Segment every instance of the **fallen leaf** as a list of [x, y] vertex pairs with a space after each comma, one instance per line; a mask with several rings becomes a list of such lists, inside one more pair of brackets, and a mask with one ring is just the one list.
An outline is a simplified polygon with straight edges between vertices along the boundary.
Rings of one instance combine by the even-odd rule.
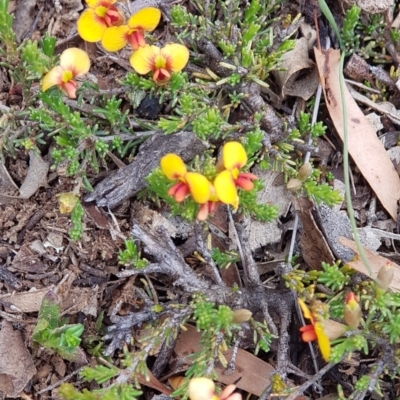
[[[384, 207], [395, 221], [397, 217], [397, 201], [400, 196], [400, 179], [385, 151], [384, 147], [378, 138], [375, 131], [362, 112], [346, 87], [345, 89], [344, 96], [346, 100], [346, 104], [348, 116], [347, 120], [348, 132], [348, 141], [349, 153], [364, 177], [374, 191]], [[322, 52], [315, 48], [316, 60], [328, 110], [339, 136], [343, 139], [344, 122], [342, 112], [342, 103], [339, 82], [339, 71], [340, 51], [331, 49]]]
[[20, 394], [36, 372], [36, 370], [30, 353], [25, 346], [20, 330], [14, 330], [12, 324], [7, 321], [3, 320], [0, 333], [0, 393], [5, 397], [20, 398]]
[[49, 163], [44, 161], [41, 157], [36, 155], [33, 151], [29, 152], [30, 159], [30, 163], [27, 175], [25, 179], [20, 188], [20, 198], [25, 199], [29, 198], [42, 186], [47, 186], [47, 175], [49, 168]]
[[314, 206], [310, 200], [304, 197], [298, 197], [294, 202], [295, 207], [303, 226], [301, 232], [300, 241], [303, 257], [306, 262], [312, 269], [317, 270], [321, 269], [321, 262], [325, 262], [329, 264], [334, 264], [335, 259], [323, 234], [317, 225], [312, 213]]
[[[274, 72], [278, 84], [281, 90], [281, 97], [284, 98], [288, 95], [301, 97], [305, 100], [308, 100], [316, 91], [318, 84], [318, 79], [315, 70], [314, 64], [310, 59], [308, 53], [308, 41], [304, 36], [296, 41], [294, 49], [286, 53], [281, 57], [280, 66], [284, 70]], [[303, 76], [300, 81], [295, 81], [302, 70], [310, 70], [307, 76]]]
[[[375, 253], [364, 247], [363, 248], [365, 253], [371, 267], [373, 274], [371, 278], [375, 278], [379, 271], [381, 267], [389, 263], [393, 266], [394, 276], [389, 288], [395, 291], [400, 291], [400, 266], [396, 264], [392, 261]], [[359, 255], [357, 250], [356, 243], [353, 241], [344, 237], [340, 237], [339, 240], [340, 243], [354, 251], [358, 256], [353, 260], [346, 263], [348, 265], [359, 272], [370, 276], [369, 272], [363, 263]]]
[[[248, 352], [242, 349], [238, 349], [235, 366], [235, 371], [229, 375], [225, 375], [225, 369], [217, 367], [216, 371], [218, 375], [217, 381], [226, 384], [231, 384], [235, 383], [238, 388], [253, 394], [259, 396], [271, 382], [269, 378], [274, 369], [271, 365], [265, 362]], [[190, 363], [188, 356], [200, 350], [200, 334], [194, 326], [186, 324], [187, 330], [180, 333], [175, 346], [174, 351], [178, 359], [184, 359], [186, 363]], [[228, 361], [232, 358], [232, 350], [229, 350], [223, 354]]]
[[[28, 292], [13, 293], [0, 296], [0, 299], [4, 300], [18, 308], [22, 313], [38, 312], [42, 303], [43, 298], [48, 291], [54, 287], [50, 286], [44, 289], [36, 290], [31, 290]], [[8, 309], [6, 311], [11, 313], [16, 311]]]

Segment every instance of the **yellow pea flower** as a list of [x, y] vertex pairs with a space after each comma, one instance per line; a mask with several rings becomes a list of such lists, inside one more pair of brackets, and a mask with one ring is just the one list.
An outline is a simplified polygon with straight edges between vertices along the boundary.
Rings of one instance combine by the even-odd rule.
[[186, 65], [189, 58], [189, 52], [187, 48], [180, 44], [172, 43], [174, 44], [168, 44], [162, 48], [155, 46], [146, 45], [145, 47], [141, 47], [130, 56], [130, 63], [134, 70], [139, 74], [144, 75], [150, 72], [153, 72], [153, 80], [160, 85], [165, 84], [170, 78], [172, 72], [180, 72]]
[[211, 195], [211, 184], [205, 176], [196, 172], [188, 172], [186, 166], [183, 161], [177, 154], [170, 153], [161, 158], [160, 165], [163, 172], [169, 180], [179, 180], [169, 189], [168, 194], [174, 197], [177, 202], [182, 202], [189, 193], [191, 194], [195, 202], [202, 205], [209, 202]]
[[106, 29], [102, 38], [102, 45], [104, 49], [110, 52], [119, 51], [129, 43], [131, 44], [133, 50], [137, 51], [140, 47], [144, 47], [146, 44], [144, 37], [144, 32], [152, 32], [158, 25], [161, 17], [161, 13], [159, 9], [151, 7], [147, 8], [144, 8], [139, 11], [130, 17], [127, 25], [115, 26]]
[[237, 210], [239, 203], [239, 198], [237, 192], [237, 187], [247, 191], [252, 190], [254, 186], [252, 181], [258, 178], [255, 174], [239, 172], [246, 165], [247, 161], [247, 155], [245, 150], [241, 143], [237, 142], [227, 142], [223, 147], [222, 156], [217, 165], [217, 169], [222, 170], [217, 176], [214, 181], [214, 185], [217, 195], [221, 202], [232, 205]]
[[188, 391], [188, 395], [191, 400], [242, 400], [242, 395], [239, 393], [233, 393], [236, 388], [234, 384], [227, 385], [218, 396], [215, 392], [215, 384], [211, 379], [203, 377], [196, 378], [192, 378], [189, 382]]
[[105, 31], [111, 27], [122, 25], [125, 21], [124, 16], [114, 4], [118, 1], [116, 0], [85, 0], [88, 8], [82, 13], [77, 22], [77, 29], [79, 34], [85, 41], [92, 42], [97, 42], [101, 40]]
[[42, 90], [45, 91], [51, 87], [56, 85], [71, 98], [76, 98], [77, 83], [75, 80], [76, 77], [86, 74], [90, 68], [90, 59], [86, 52], [78, 48], [69, 48], [62, 53], [60, 59], [60, 65], [55, 67], [44, 76], [42, 83]]
[[326, 362], [328, 361], [330, 356], [331, 350], [330, 341], [339, 338], [350, 327], [335, 321], [327, 319], [323, 319], [320, 314], [312, 313], [303, 300], [297, 299], [305, 318], [311, 320], [311, 324], [304, 326], [300, 328], [301, 335], [303, 342], [309, 342], [317, 340], [322, 356]]

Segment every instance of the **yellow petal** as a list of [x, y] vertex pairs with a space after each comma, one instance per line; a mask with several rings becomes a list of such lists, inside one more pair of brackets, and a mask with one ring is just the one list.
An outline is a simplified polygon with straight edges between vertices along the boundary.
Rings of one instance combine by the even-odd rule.
[[299, 298], [298, 297], [298, 302], [300, 306], [304, 316], [306, 319], [310, 319], [312, 321], [314, 320], [308, 307], [304, 301]]
[[191, 194], [196, 203], [201, 204], [208, 202], [210, 195], [210, 183], [207, 178], [203, 175], [199, 173], [195, 172], [188, 172], [185, 176], [185, 180], [189, 186]]
[[106, 6], [106, 7], [116, 3], [118, 1], [116, 0], [86, 0], [86, 4], [91, 8], [94, 8], [101, 5]]
[[154, 46], [147, 45], [140, 48], [131, 55], [130, 59], [130, 63], [137, 73], [142, 75], [146, 74], [152, 70], [154, 63], [155, 57], [159, 54], [160, 50], [158, 47]]
[[144, 8], [139, 11], [130, 17], [128, 24], [130, 28], [139, 28], [149, 32], [151, 32], [158, 26], [161, 17], [161, 13], [159, 9], [151, 7], [147, 8]]
[[110, 52], [115, 52], [120, 50], [128, 44], [127, 35], [129, 29], [128, 25], [116, 26], [107, 28], [104, 33], [102, 38], [101, 43], [104, 49]]
[[223, 147], [222, 155], [223, 159], [223, 163], [226, 169], [232, 170], [235, 169], [239, 169], [246, 165], [247, 161], [247, 155], [245, 150], [241, 143], [237, 142], [227, 142]]
[[77, 48], [69, 48], [64, 51], [61, 55], [60, 60], [60, 65], [64, 70], [68, 70], [73, 72], [73, 77], [79, 76], [85, 74], [89, 71], [90, 67], [90, 60], [88, 54], [84, 50]]
[[320, 349], [322, 355], [325, 361], [328, 361], [330, 356], [331, 348], [329, 339], [325, 333], [321, 323], [317, 322], [314, 326], [315, 331], [317, 338], [318, 345]]
[[77, 22], [77, 30], [82, 39], [89, 42], [97, 42], [101, 40], [103, 34], [107, 27], [105, 21], [97, 16], [94, 9], [90, 8], [84, 11], [79, 18]]
[[189, 57], [189, 50], [184, 46], [180, 44], [175, 43], [171, 44], [168, 44], [161, 49], [161, 54], [166, 58], [169, 71], [177, 72], [182, 70], [186, 65], [188, 61]]
[[188, 387], [188, 395], [191, 400], [212, 400], [215, 395], [215, 384], [211, 379], [203, 377], [194, 378], [190, 379]]
[[187, 172], [186, 166], [182, 159], [178, 155], [170, 153], [162, 157], [160, 161], [160, 165], [163, 172], [169, 180], [174, 180], [179, 179], [184, 177]]
[[58, 66], [50, 70], [44, 77], [42, 83], [42, 91], [45, 91], [51, 87], [56, 85], [60, 85], [62, 82], [62, 75], [63, 71], [62, 67]]
[[239, 204], [239, 200], [236, 188], [231, 172], [226, 170], [218, 174], [214, 181], [214, 187], [218, 197], [221, 202], [227, 204], [231, 204], [236, 210]]

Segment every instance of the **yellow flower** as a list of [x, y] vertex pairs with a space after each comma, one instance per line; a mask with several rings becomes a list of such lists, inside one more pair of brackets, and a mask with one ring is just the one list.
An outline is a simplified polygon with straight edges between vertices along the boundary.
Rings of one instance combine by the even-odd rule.
[[155, 46], [146, 45], [145, 47], [141, 47], [130, 56], [130, 63], [134, 70], [139, 74], [144, 75], [150, 72], [153, 72], [153, 80], [158, 84], [165, 84], [170, 78], [172, 72], [180, 72], [186, 65], [189, 58], [189, 52], [187, 48], [180, 44], [173, 43], [167, 45], [162, 48]]
[[97, 42], [101, 40], [106, 30], [114, 26], [119, 26], [124, 23], [125, 19], [117, 7], [114, 5], [117, 0], [86, 0], [88, 7], [80, 16], [77, 22], [77, 29], [80, 36], [85, 40], [89, 42]]
[[158, 25], [161, 17], [161, 13], [159, 9], [150, 7], [148, 8], [144, 8], [139, 11], [130, 18], [127, 25], [116, 26], [106, 29], [102, 38], [102, 45], [104, 49], [110, 52], [120, 51], [127, 43], [131, 44], [133, 50], [137, 50], [141, 47], [145, 47], [146, 43], [144, 37], [144, 32], [152, 32]]
[[42, 90], [45, 91], [51, 87], [56, 85], [71, 98], [76, 98], [77, 83], [74, 79], [79, 76], [86, 74], [90, 68], [90, 59], [86, 52], [78, 48], [69, 48], [62, 53], [60, 59], [60, 65], [49, 71], [44, 77], [42, 83]]
[[223, 203], [232, 205], [237, 210], [239, 203], [239, 198], [237, 192], [238, 187], [244, 190], [248, 191], [253, 189], [254, 185], [252, 181], [258, 178], [253, 174], [240, 172], [240, 169], [246, 165], [247, 161], [247, 155], [243, 146], [238, 142], [227, 142], [224, 146], [222, 152], [222, 157], [217, 164], [217, 168], [222, 171], [217, 176], [214, 181], [214, 186], [219, 200]]
[[348, 328], [347, 326], [335, 321], [327, 319], [323, 319], [320, 314], [312, 313], [305, 303], [299, 298], [298, 302], [306, 319], [310, 319], [311, 324], [304, 326], [300, 328], [301, 335], [303, 342], [309, 342], [317, 340], [321, 353], [325, 361], [329, 360], [331, 350], [330, 341], [339, 338]]
[[[207, 204], [209, 202], [211, 195], [212, 185], [204, 175], [196, 172], [188, 172], [186, 166], [183, 161], [177, 154], [170, 153], [161, 158], [160, 162], [161, 168], [163, 172], [169, 180], [179, 180], [169, 189], [168, 194], [174, 197], [177, 202], [182, 202], [186, 197], [190, 193], [196, 203], [203, 205]], [[200, 218], [204, 217], [205, 210], [201, 208], [199, 212], [200, 214]]]
[[58, 195], [57, 194], [59, 205], [59, 209], [61, 214], [64, 214], [71, 213], [74, 208], [76, 205], [79, 199], [73, 192], [65, 192]]
[[191, 400], [242, 400], [242, 397], [240, 393], [233, 393], [236, 388], [236, 386], [232, 384], [226, 386], [218, 397], [215, 392], [215, 384], [211, 379], [203, 377], [193, 378], [189, 381], [188, 391], [188, 395]]

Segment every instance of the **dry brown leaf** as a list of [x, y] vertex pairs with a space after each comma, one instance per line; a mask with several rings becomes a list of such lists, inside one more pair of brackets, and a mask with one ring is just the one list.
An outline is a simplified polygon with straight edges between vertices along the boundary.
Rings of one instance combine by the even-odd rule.
[[12, 324], [7, 321], [3, 320], [0, 333], [0, 392], [4, 397], [19, 398], [22, 391], [32, 378], [36, 371], [30, 352], [26, 348], [20, 331], [14, 330]]
[[[394, 272], [394, 276], [389, 288], [395, 291], [400, 291], [400, 266], [396, 264], [390, 260], [375, 253], [363, 247], [367, 258], [371, 267], [373, 274], [372, 278], [375, 278], [381, 267], [385, 265], [389, 262], [393, 267]], [[369, 272], [363, 263], [359, 256], [352, 261], [345, 263], [357, 271], [365, 274], [369, 276]], [[355, 242], [349, 239], [342, 237], [339, 238], [339, 243], [351, 249], [358, 254], [357, 248]]]
[[42, 186], [47, 186], [47, 175], [49, 168], [49, 163], [45, 161], [39, 156], [38, 156], [32, 151], [29, 152], [30, 159], [30, 163], [27, 175], [25, 179], [20, 188], [20, 198], [24, 199], [28, 199]]
[[[8, 294], [0, 296], [1, 299], [4, 300], [18, 308], [22, 313], [38, 312], [42, 303], [42, 301], [46, 293], [54, 287], [52, 286], [46, 288], [38, 290], [32, 290], [28, 292], [24, 292]], [[16, 312], [13, 310], [7, 309], [7, 312]]]
[[[236, 386], [240, 389], [244, 390], [259, 397], [266, 387], [271, 383], [269, 379], [270, 374], [274, 371], [273, 367], [245, 350], [239, 349], [236, 358], [236, 370], [230, 375], [224, 375], [225, 369], [221, 368], [215, 368], [218, 375], [217, 381], [226, 384], [234, 384], [237, 380]], [[199, 351], [200, 335], [196, 328], [190, 325], [184, 325], [188, 329], [180, 333], [177, 340], [174, 351], [178, 359], [184, 359], [187, 364], [191, 361], [186, 357], [195, 352]], [[232, 350], [224, 353], [225, 358], [229, 361], [232, 355]]]
[[[348, 118], [348, 137], [349, 153], [357, 165], [366, 180], [374, 191], [384, 207], [389, 213], [395, 221], [397, 217], [397, 201], [400, 196], [400, 179], [385, 151], [384, 147], [377, 137], [376, 132], [368, 121], [347, 89], [345, 88], [345, 95]], [[322, 52], [315, 48], [315, 54], [321, 82], [324, 92], [326, 102], [331, 118], [339, 135], [343, 140], [343, 125], [342, 104], [339, 83], [339, 71], [340, 51], [331, 49]]]
[[301, 232], [300, 242], [301, 244], [303, 257], [306, 262], [312, 269], [317, 270], [321, 269], [321, 262], [325, 262], [329, 264], [334, 264], [335, 259], [329, 246], [323, 234], [317, 225], [312, 214], [313, 204], [310, 200], [304, 197], [301, 197], [294, 200], [295, 208], [303, 225], [303, 228]]
[[[315, 68], [314, 64], [310, 59], [308, 53], [308, 40], [303, 37], [296, 41], [294, 49], [284, 54], [281, 58], [280, 67], [284, 69], [284, 71], [278, 71], [274, 72], [278, 84], [281, 90], [281, 97], [284, 98], [289, 95], [302, 97], [304, 100], [308, 100], [316, 91], [318, 84], [318, 80], [316, 75], [313, 71]], [[311, 70], [308, 76], [302, 78], [299, 82], [295, 82], [301, 70]], [[300, 82], [306, 81], [306, 84]]]

